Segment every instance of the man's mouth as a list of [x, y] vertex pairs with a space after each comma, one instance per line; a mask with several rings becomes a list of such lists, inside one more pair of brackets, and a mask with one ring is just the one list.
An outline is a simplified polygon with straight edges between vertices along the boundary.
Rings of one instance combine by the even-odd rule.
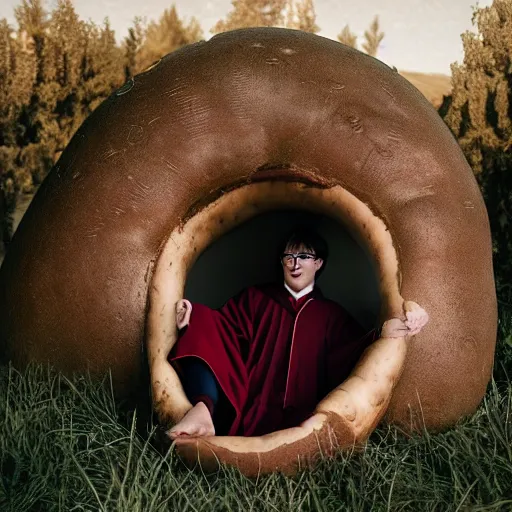
[[291, 275], [294, 278], [300, 277], [301, 273], [302, 272], [292, 272]]

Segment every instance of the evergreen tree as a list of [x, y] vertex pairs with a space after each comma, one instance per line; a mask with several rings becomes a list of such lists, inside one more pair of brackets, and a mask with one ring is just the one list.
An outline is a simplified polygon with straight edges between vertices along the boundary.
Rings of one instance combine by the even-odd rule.
[[10, 75], [11, 85], [13, 92], [11, 96], [11, 128], [10, 133], [14, 132], [14, 145], [7, 152], [14, 159], [11, 163], [14, 177], [14, 185], [11, 189], [16, 196], [19, 190], [26, 192], [33, 190], [32, 168], [26, 164], [26, 156], [37, 136], [37, 129], [34, 125], [36, 102], [34, 92], [43, 70], [40, 61], [44, 50], [45, 32], [47, 25], [47, 15], [40, 0], [24, 0], [19, 7], [15, 9], [15, 14], [18, 24], [13, 56], [14, 65]]
[[344, 44], [353, 48], [357, 49], [357, 36], [353, 33], [351, 31], [348, 24], [347, 23], [339, 35], [337, 36], [339, 41]]
[[82, 59], [82, 74], [78, 89], [78, 95], [81, 105], [81, 110], [76, 121], [77, 126], [72, 128], [73, 133], [87, 116], [117, 88], [122, 84], [125, 78], [124, 72], [123, 51], [116, 44], [114, 32], [110, 27], [110, 22], [106, 18], [101, 28], [90, 22], [84, 25], [84, 51]]
[[15, 9], [15, 16], [18, 24], [17, 39], [20, 43], [20, 47], [17, 53], [20, 66], [24, 68], [20, 82], [25, 82], [25, 100], [20, 104], [20, 108], [15, 117], [15, 123], [17, 151], [15, 165], [16, 185], [21, 191], [28, 192], [32, 190], [33, 184], [32, 176], [34, 171], [40, 167], [37, 162], [33, 167], [30, 156], [34, 154], [38, 145], [38, 132], [40, 116], [40, 110], [37, 95], [37, 88], [44, 80], [44, 55], [46, 40], [46, 32], [48, 25], [48, 16], [42, 5], [41, 0], [23, 0], [20, 6]]
[[164, 11], [158, 23], [152, 22], [148, 25], [143, 42], [139, 50], [135, 55], [135, 72], [140, 72], [165, 55], [185, 45], [196, 42], [202, 39], [203, 35], [202, 30], [198, 22], [195, 18], [191, 19], [187, 26], [179, 17], [175, 6], [174, 5], [169, 9]]
[[490, 7], [474, 9], [473, 23], [476, 27], [476, 33], [468, 31], [462, 35], [464, 54], [463, 64], [452, 64], [452, 93], [439, 111], [457, 139], [476, 175], [486, 202], [493, 236], [495, 267], [499, 284], [512, 281], [512, 128], [510, 119], [512, 92], [512, 0], [495, 0]]
[[144, 41], [146, 29], [144, 27], [144, 23], [141, 17], [135, 17], [133, 24], [128, 30], [128, 35], [124, 40], [125, 74], [125, 78], [128, 79], [137, 73], [136, 62], [137, 64], [137, 57], [142, 47]]
[[298, 0], [295, 4], [293, 0], [289, 0], [287, 11], [287, 17], [286, 28], [301, 30], [306, 32], [317, 33], [320, 29], [316, 22], [316, 14], [313, 3], [313, 0]]
[[16, 105], [21, 103], [14, 85], [16, 81], [16, 63], [17, 57], [16, 53], [17, 47], [16, 41], [13, 36], [14, 31], [4, 18], [0, 22], [0, 147], [5, 146], [13, 146], [16, 144], [14, 127], [14, 120]]
[[79, 121], [76, 116], [80, 112], [77, 91], [81, 78], [81, 66], [83, 50], [83, 26], [78, 17], [70, 0], [59, 0], [57, 7], [51, 14], [44, 31], [39, 75], [40, 79], [36, 84], [32, 102], [25, 121], [28, 126], [30, 135], [21, 150], [20, 161], [22, 167], [31, 170], [35, 185], [40, 183], [54, 162], [54, 155], [64, 148]]
[[16, 134], [15, 130], [19, 99], [14, 85], [16, 81], [16, 54], [17, 48], [16, 41], [13, 36], [14, 32], [4, 18], [0, 22], [0, 251], [9, 242], [12, 229], [12, 214], [15, 208], [18, 185], [16, 178], [16, 161], [18, 150], [16, 143]]
[[285, 13], [287, 5], [287, 0], [232, 0], [232, 11], [229, 12], [225, 20], [220, 20], [212, 29], [213, 34], [241, 28], [263, 26], [285, 26]]
[[24, 40], [32, 42], [37, 64], [37, 82], [43, 81], [43, 54], [47, 28], [48, 24], [48, 15], [43, 6], [42, 0], [23, 0], [20, 6], [15, 9], [15, 15], [18, 25], [18, 32], [23, 35]]
[[27, 182], [31, 184], [30, 174], [22, 172], [18, 166], [19, 154], [18, 137], [23, 131], [23, 127], [19, 123], [20, 115], [30, 100], [32, 88], [36, 70], [33, 48], [25, 33], [20, 31], [14, 37], [14, 32], [4, 18], [0, 22], [0, 207], [0, 243], [2, 247], [9, 242], [12, 232], [12, 215], [15, 208], [17, 196], [21, 186], [27, 186]]
[[17, 35], [15, 49], [15, 65], [11, 77], [11, 84], [13, 92], [11, 96], [11, 102], [12, 113], [11, 120], [14, 124], [16, 151], [11, 153], [15, 155], [14, 170], [15, 190], [30, 191], [32, 187], [32, 176], [31, 169], [23, 164], [23, 154], [27, 141], [31, 137], [30, 128], [24, 121], [27, 113], [31, 107], [38, 69], [34, 38], [28, 35], [26, 31], [19, 29]]
[[364, 35], [365, 41], [362, 46], [366, 53], [372, 57], [376, 57], [379, 47], [384, 37], [384, 33], [380, 31], [378, 16], [375, 16], [368, 30], [365, 31]]

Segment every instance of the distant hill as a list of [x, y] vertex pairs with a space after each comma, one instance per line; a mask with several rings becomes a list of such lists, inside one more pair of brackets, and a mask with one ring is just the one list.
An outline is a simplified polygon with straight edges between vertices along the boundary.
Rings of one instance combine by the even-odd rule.
[[437, 108], [441, 105], [443, 99], [443, 95], [449, 95], [451, 91], [451, 76], [440, 74], [427, 74], [415, 72], [399, 71], [400, 75], [407, 79], [414, 86]]

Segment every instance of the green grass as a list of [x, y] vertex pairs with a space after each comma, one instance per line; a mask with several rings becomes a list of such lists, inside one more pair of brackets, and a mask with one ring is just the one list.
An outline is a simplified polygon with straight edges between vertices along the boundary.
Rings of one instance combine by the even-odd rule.
[[358, 511], [403, 510], [420, 511], [512, 510], [512, 382], [506, 372], [511, 366], [512, 311], [501, 308], [498, 352], [495, 374], [484, 400], [475, 415], [444, 433], [418, 435], [408, 439], [395, 428], [380, 428], [371, 437], [364, 450], [351, 456], [341, 454], [334, 460], [323, 461], [316, 469], [288, 478], [277, 474], [253, 480], [246, 478], [230, 467], [209, 475], [186, 469], [172, 451], [162, 455], [152, 444], [156, 428], [136, 429], [136, 415], [121, 412], [107, 386], [90, 382], [85, 376], [69, 380], [44, 367], [31, 367], [22, 374], [11, 368], [0, 369], [0, 510], [17, 512], [54, 510], [73, 511], [188, 511], [234, 510], [261, 511]]
[[351, 457], [340, 454], [335, 461], [323, 461], [317, 469], [303, 472], [295, 478], [273, 475], [253, 481], [228, 468], [212, 475], [186, 469], [171, 451], [165, 455], [160, 454], [147, 439], [152, 437], [136, 434], [134, 415], [131, 421], [118, 413], [112, 395], [101, 386], [81, 377], [70, 381], [42, 367], [32, 367], [23, 374], [7, 368], [2, 375], [0, 399], [0, 510], [24, 511], [33, 510], [102, 510], [139, 511], [176, 510], [263, 510], [276, 511], [319, 510], [512, 510], [512, 383], [492, 384], [478, 412], [470, 419], [445, 433], [405, 438], [394, 428], [383, 428], [374, 433], [364, 451]]

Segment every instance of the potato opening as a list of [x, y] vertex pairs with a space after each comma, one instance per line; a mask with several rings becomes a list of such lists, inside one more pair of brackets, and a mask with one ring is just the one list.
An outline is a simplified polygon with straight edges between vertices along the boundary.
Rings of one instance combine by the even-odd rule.
[[[340, 186], [325, 188], [299, 182], [280, 181], [275, 179], [243, 185], [223, 194], [201, 209], [173, 230], [163, 248], [156, 264], [150, 294], [150, 309], [148, 315], [148, 347], [154, 406], [162, 422], [176, 422], [191, 408], [177, 375], [166, 358], [177, 339], [175, 323], [175, 303], [185, 296], [185, 284], [196, 260], [209, 247], [214, 248], [214, 242], [251, 219], [258, 224], [260, 214], [282, 210], [298, 210], [326, 216], [334, 222], [344, 225], [373, 262], [381, 303], [380, 317], [393, 315], [401, 311], [403, 301], [399, 292], [399, 276], [398, 261], [389, 230], [381, 219], [372, 212], [371, 208]], [[382, 361], [382, 350], [378, 349], [374, 359], [367, 354], [354, 370], [363, 374], [347, 390], [335, 389], [316, 408], [326, 414], [346, 415], [357, 431], [355, 436], [368, 430], [368, 423], [374, 425], [377, 417], [383, 414], [392, 389], [400, 373], [403, 360], [401, 349], [397, 351], [393, 348], [386, 360]], [[371, 315], [365, 310], [366, 322], [373, 322], [377, 313], [374, 309]], [[332, 271], [336, 272], [336, 264], [329, 261]], [[202, 301], [202, 297], [190, 297]], [[214, 298], [222, 302], [224, 297]], [[350, 376], [341, 386], [351, 380]]]

